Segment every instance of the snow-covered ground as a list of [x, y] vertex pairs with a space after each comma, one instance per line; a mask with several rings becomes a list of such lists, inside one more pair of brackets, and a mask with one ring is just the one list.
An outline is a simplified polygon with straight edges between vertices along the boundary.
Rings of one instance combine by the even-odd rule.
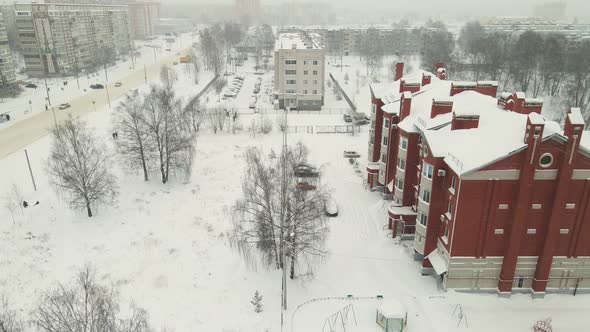
[[[229, 210], [241, 192], [240, 183], [244, 167], [243, 152], [253, 146], [280, 151], [281, 135], [275, 127], [273, 133], [254, 137], [245, 131], [213, 134], [206, 126], [197, 139], [197, 154], [190, 182], [173, 181], [163, 186], [155, 177], [149, 182], [143, 182], [141, 176], [124, 173], [115, 163], [112, 170], [118, 175], [120, 191], [116, 204], [99, 207], [97, 217], [89, 219], [80, 211], [71, 211], [50, 186], [44, 168], [50, 142], [46, 136], [27, 146], [38, 190], [33, 191], [24, 153], [20, 150], [0, 160], [0, 197], [8, 192], [13, 184], [19, 187], [27, 201], [39, 201], [41, 205], [23, 210], [25, 215], [18, 215], [14, 224], [8, 211], [0, 207], [0, 293], [6, 293], [25, 315], [34, 307], [41, 292], [58, 282], [68, 282], [84, 264], [92, 264], [99, 270], [99, 280], [117, 285], [125, 302], [134, 301], [148, 310], [155, 326], [172, 328], [176, 331], [280, 331], [280, 272], [246, 262], [230, 245], [227, 235], [231, 228]], [[585, 331], [590, 324], [588, 295], [549, 295], [544, 299], [533, 300], [529, 295], [514, 295], [509, 300], [490, 295], [439, 291], [435, 278], [420, 275], [418, 264], [411, 260], [412, 248], [386, 236], [387, 202], [378, 194], [363, 189], [363, 172], [357, 172], [342, 155], [342, 150], [357, 150], [362, 154], [360, 170], [364, 169], [367, 133], [356, 136], [341, 134], [289, 134], [289, 143], [304, 142], [311, 148], [311, 160], [322, 167], [325, 176], [323, 183], [329, 187], [339, 206], [339, 217], [330, 219], [329, 256], [316, 269], [312, 278], [305, 281], [288, 281], [288, 310], [285, 314], [285, 331], [320, 331], [328, 317], [349, 304], [353, 305], [358, 326], [349, 318], [346, 331], [380, 331], [375, 321], [376, 299], [343, 300], [348, 294], [357, 297], [374, 297], [378, 295], [401, 302], [408, 310], [408, 331], [530, 331], [535, 320], [552, 317], [554, 331]], [[111, 109], [103, 107], [84, 116], [98, 136], [110, 145]], [[341, 115], [314, 115], [289, 113], [289, 125], [342, 124]], [[178, 94], [186, 98], [196, 89], [179, 67]], [[257, 315], [249, 302], [257, 289], [263, 297], [263, 312]], [[238, 96], [235, 107], [245, 110], [244, 100], [249, 100], [252, 75], [244, 85], [244, 96]], [[468, 324], [461, 322], [452, 314], [457, 304], [462, 306]], [[238, 118], [244, 127], [258, 114], [244, 114]], [[301, 303], [318, 298], [333, 298], [306, 304], [295, 310]]]

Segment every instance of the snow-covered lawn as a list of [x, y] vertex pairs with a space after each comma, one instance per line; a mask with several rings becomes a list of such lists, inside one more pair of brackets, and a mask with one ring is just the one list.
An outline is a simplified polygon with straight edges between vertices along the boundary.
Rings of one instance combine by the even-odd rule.
[[[117, 285], [124, 302], [134, 301], [148, 310], [156, 328], [168, 327], [178, 331], [280, 331], [280, 272], [247, 262], [229, 245], [228, 234], [231, 228], [230, 208], [241, 192], [240, 184], [244, 166], [243, 153], [249, 146], [280, 151], [281, 137], [275, 126], [274, 133], [253, 137], [247, 132], [213, 134], [206, 127], [197, 139], [197, 154], [190, 182], [173, 181], [165, 186], [158, 182], [156, 174], [150, 182], [143, 182], [141, 176], [123, 173], [115, 163], [112, 170], [118, 175], [120, 191], [116, 203], [97, 209], [98, 215], [90, 219], [81, 211], [71, 211], [50, 186], [43, 166], [49, 147], [49, 138], [45, 137], [27, 147], [38, 190], [33, 191], [24, 153], [20, 150], [0, 160], [0, 195], [7, 193], [13, 183], [19, 187], [28, 202], [41, 201], [39, 206], [27, 208], [14, 225], [8, 211], [0, 207], [0, 289], [27, 315], [35, 305], [42, 291], [58, 282], [68, 282], [86, 263], [97, 267], [100, 281]], [[353, 303], [358, 326], [349, 318], [347, 331], [379, 331], [375, 321], [375, 308], [379, 301], [372, 299], [345, 300], [335, 299], [305, 304], [294, 313], [296, 306], [314, 298], [371, 297], [378, 295], [399, 300], [408, 310], [408, 331], [530, 331], [535, 320], [553, 317], [554, 331], [585, 331], [590, 324], [588, 295], [548, 295], [545, 299], [533, 300], [527, 295], [514, 295], [509, 299], [501, 299], [495, 295], [470, 294], [439, 291], [435, 278], [420, 275], [418, 264], [411, 260], [412, 249], [386, 236], [387, 203], [379, 194], [366, 191], [363, 186], [363, 172], [358, 173], [342, 155], [342, 150], [356, 150], [362, 154], [360, 170], [364, 169], [367, 133], [356, 136], [341, 134], [289, 134], [289, 143], [304, 141], [311, 149], [310, 160], [323, 167], [323, 184], [330, 188], [339, 206], [339, 216], [329, 220], [330, 234], [327, 246], [330, 253], [307, 280], [288, 281], [288, 310], [285, 314], [285, 331], [321, 331], [326, 318], [349, 304]], [[85, 117], [100, 139], [111, 146], [110, 111], [102, 109]], [[342, 125], [341, 115], [315, 115], [289, 114], [289, 125], [306, 125], [318, 123]], [[249, 301], [257, 289], [263, 297], [263, 312], [257, 315]], [[451, 314], [459, 303], [466, 315], [468, 328]], [[243, 115], [238, 118], [246, 128], [252, 115]], [[187, 96], [193, 90], [185, 85], [180, 95]]]

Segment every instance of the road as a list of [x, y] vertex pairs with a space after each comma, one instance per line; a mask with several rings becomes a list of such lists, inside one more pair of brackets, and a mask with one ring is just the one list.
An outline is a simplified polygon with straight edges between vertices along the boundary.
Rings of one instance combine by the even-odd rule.
[[[54, 105], [55, 109], [54, 113], [51, 111], [41, 112], [27, 119], [21, 121], [10, 127], [0, 130], [0, 159], [32, 143], [48, 134], [47, 128], [54, 126], [54, 114], [57, 122], [61, 122], [69, 116], [67, 115], [78, 116], [95, 110], [100, 110], [109, 105], [108, 101], [106, 89], [100, 90], [91, 90], [85, 95], [73, 98], [69, 102], [72, 106], [66, 110], [58, 110], [58, 105]], [[145, 78], [143, 66], [120, 80], [118, 80], [124, 84], [120, 87], [115, 87], [113, 82], [109, 82], [108, 87], [111, 103], [111, 107], [115, 107], [115, 100], [121, 97], [130, 90], [137, 88], [145, 84]], [[148, 82], [158, 78], [161, 66], [165, 64], [171, 65], [174, 60], [178, 57], [174, 51], [173, 53], [159, 57], [157, 62], [150, 65], [146, 66], [147, 78]], [[91, 104], [94, 100], [95, 105]], [[182, 50], [181, 54], [186, 51]]]

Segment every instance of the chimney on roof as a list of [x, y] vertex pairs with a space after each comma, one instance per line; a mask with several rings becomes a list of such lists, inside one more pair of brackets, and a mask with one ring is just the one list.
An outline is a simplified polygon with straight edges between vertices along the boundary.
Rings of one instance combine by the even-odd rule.
[[477, 82], [452, 82], [451, 85], [450, 92], [450, 96], [453, 96], [464, 91], [476, 90], [477, 86]]
[[410, 115], [411, 109], [412, 96], [410, 92], [403, 92], [401, 96], [400, 102], [399, 121], [400, 122], [402, 121]]
[[526, 97], [524, 92], [514, 92], [511, 99], [513, 104], [510, 109], [514, 112], [524, 114], [525, 104], [525, 99]]
[[448, 113], [452, 112], [453, 105], [453, 101], [447, 100], [437, 100], [433, 98], [432, 100], [432, 104], [430, 118], [434, 118], [439, 115]]
[[422, 76], [422, 80], [421, 85], [424, 86], [425, 86], [431, 83], [431, 75], [429, 74], [423, 73]]
[[469, 129], [478, 128], [479, 120], [479, 115], [463, 115], [457, 116], [453, 111], [453, 116], [451, 126], [451, 130], [464, 129]]
[[399, 92], [401, 93], [405, 92], [409, 92], [413, 93], [419, 91], [421, 87], [420, 84], [420, 82], [406, 82], [405, 78], [400, 80], [400, 85]]
[[447, 79], [446, 78], [446, 69], [443, 63], [436, 63], [434, 66], [435, 75], [436, 75], [438, 79], [443, 80]]
[[[544, 119], [540, 115], [536, 114], [529, 114], [528, 116], [526, 129], [525, 132], [524, 143], [528, 145], [530, 149], [531, 148], [538, 148], [537, 144], [541, 141], [539, 141], [542, 137], [545, 124]], [[535, 153], [533, 150], [533, 154]]]
[[564, 131], [564, 136], [571, 138], [576, 135], [578, 135], [578, 142], [580, 136], [584, 129], [585, 125], [584, 119], [582, 117], [580, 108], [571, 108], [567, 113], [565, 122]]
[[475, 90], [481, 94], [496, 98], [498, 86], [498, 82], [494, 81], [477, 81], [477, 86]]
[[534, 98], [526, 98], [526, 95], [522, 92], [517, 92], [512, 95], [513, 107], [510, 109], [514, 112], [522, 114], [527, 114], [534, 113], [541, 114], [542, 109], [543, 105], [543, 100]]
[[404, 64], [403, 62], [399, 62], [395, 64], [395, 74], [394, 81], [398, 81], [399, 80], [403, 77]]

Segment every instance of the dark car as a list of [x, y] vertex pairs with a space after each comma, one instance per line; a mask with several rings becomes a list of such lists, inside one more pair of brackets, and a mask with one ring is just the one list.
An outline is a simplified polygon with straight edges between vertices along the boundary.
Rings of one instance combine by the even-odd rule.
[[34, 88], [36, 89], [37, 87], [38, 86], [32, 83], [29, 83], [24, 86], [27, 88]]
[[319, 174], [318, 170], [314, 167], [310, 165], [304, 164], [299, 164], [301, 165], [297, 165], [294, 169], [294, 175], [298, 177], [317, 177], [320, 175]]
[[352, 116], [348, 114], [344, 114], [343, 117], [344, 121], [348, 123], [352, 122], [353, 121]]
[[344, 157], [347, 158], [360, 158], [360, 154], [358, 152], [354, 151], [347, 151], [345, 150], [343, 154]]
[[68, 103], [62, 103], [64, 104], [60, 104], [58, 108], [60, 110], [64, 110], [71, 107], [72, 106]]
[[331, 198], [327, 200], [324, 205], [326, 215], [330, 217], [334, 217], [338, 216], [338, 207], [336, 201], [333, 199]]
[[89, 88], [94, 89], [104, 89], [104, 85], [102, 84], [93, 84], [89, 86], [91, 87]]
[[370, 122], [365, 119], [358, 119], [360, 120], [356, 120], [355, 124], [360, 126], [361, 125], [365, 125], [370, 124], [368, 123]]
[[10, 121], [11, 118], [9, 114], [7, 113], [2, 113], [4, 114], [0, 114], [0, 123]]

